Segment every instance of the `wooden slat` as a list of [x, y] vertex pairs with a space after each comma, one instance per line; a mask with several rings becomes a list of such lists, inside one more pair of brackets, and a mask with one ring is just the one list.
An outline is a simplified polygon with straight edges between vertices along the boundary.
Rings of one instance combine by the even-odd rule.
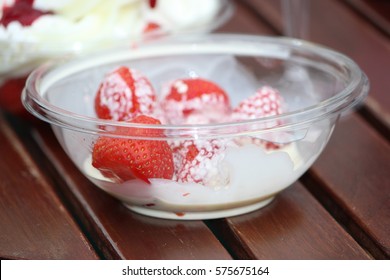
[[97, 259], [98, 257], [55, 193], [42, 173], [12, 130], [0, 115], [0, 258], [9, 259]]
[[53, 135], [45, 126], [35, 132], [35, 138], [58, 172], [57, 177], [63, 176], [66, 182], [58, 182], [62, 189], [66, 198], [70, 200], [74, 211], [80, 218], [106, 258], [123, 259], [231, 259], [230, 255], [202, 221], [182, 221], [164, 220], [146, 217], [131, 212], [118, 201], [99, 189], [87, 180], [77, 169], [60, 147]]
[[[346, 5], [340, 1], [332, 0], [327, 1], [319, 0], [317, 1], [310, 1], [310, 20], [309, 35], [305, 39], [328, 46], [349, 56], [357, 62], [369, 77], [371, 84], [371, 88], [370, 95], [366, 103], [372, 113], [376, 118], [380, 120], [386, 125], [388, 134], [390, 126], [390, 99], [388, 96], [388, 90], [390, 87], [390, 81], [388, 73], [390, 68], [390, 46], [388, 37], [370, 25], [365, 18], [361, 17]], [[246, 4], [256, 10], [259, 15], [264, 18], [281, 33], [283, 28], [280, 1], [256, 0], [244, 0]]]
[[[250, 259], [367, 259], [371, 258], [364, 251], [299, 183], [295, 183], [293, 186], [279, 194], [270, 205], [260, 210], [247, 215], [210, 222], [211, 226], [221, 237], [237, 258]], [[236, 245], [242, 243], [241, 247]]]
[[369, 20], [376, 26], [380, 29], [388, 36], [390, 36], [390, 1], [386, 0], [345, 0], [352, 8], [359, 12], [362, 16], [367, 18]]
[[377, 258], [390, 258], [390, 145], [365, 122], [355, 115], [353, 115], [339, 123], [329, 144], [313, 167], [309, 176], [304, 180], [320, 182], [323, 186], [323, 190], [315, 186], [311, 186], [311, 190], [315, 193], [334, 214], [338, 218], [348, 227], [364, 246]]
[[238, 1], [233, 2], [231, 3], [235, 3], [235, 10], [234, 14], [228, 22], [219, 28], [216, 32], [221, 33], [232, 33], [257, 34], [270, 35], [274, 35], [274, 30], [269, 26], [261, 22], [255, 13], [249, 8]]

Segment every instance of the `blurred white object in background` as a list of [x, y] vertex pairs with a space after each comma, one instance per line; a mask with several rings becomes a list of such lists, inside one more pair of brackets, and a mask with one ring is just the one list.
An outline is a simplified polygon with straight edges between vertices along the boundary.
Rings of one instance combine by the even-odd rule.
[[212, 31], [226, 21], [232, 13], [232, 3], [228, 0], [109, 0], [85, 0], [81, 1], [71, 0], [0, 0], [0, 108], [11, 112], [24, 111], [20, 103], [20, 92], [24, 84], [24, 78], [35, 68], [43, 62], [54, 57], [69, 54], [82, 54], [120, 45], [130, 46], [139, 40], [147, 40], [153, 37], [159, 37], [176, 33], [206, 33]]
[[[0, 45], [1, 53], [0, 74], [4, 74], [13, 70], [24, 62], [65, 53], [93, 50], [128, 42], [143, 37], [147, 33], [152, 31], [165, 34], [188, 31], [207, 32], [213, 29], [222, 20], [229, 16], [227, 0], [203, 0], [200, 6], [198, 0], [160, 0], [156, 1], [140, 0], [114, 0], [110, 1], [98, 0], [87, 0], [83, 1], [69, 0], [54, 1], [46, 0], [2, 0], [0, 15]], [[20, 20], [20, 14], [36, 11], [41, 13], [38, 17], [27, 24]], [[18, 3], [19, 7], [6, 19], [6, 10], [12, 10]]]

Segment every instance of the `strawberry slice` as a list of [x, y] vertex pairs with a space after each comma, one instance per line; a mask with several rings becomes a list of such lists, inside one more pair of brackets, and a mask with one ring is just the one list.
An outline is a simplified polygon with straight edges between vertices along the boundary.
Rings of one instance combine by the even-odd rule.
[[125, 121], [142, 114], [147, 115], [151, 115], [155, 108], [155, 103], [156, 97], [155, 92], [149, 80], [145, 76], [135, 69], [130, 69], [124, 66], [121, 66], [106, 75], [103, 81], [100, 85], [95, 98], [95, 110], [98, 117], [104, 119], [110, 119], [118, 121]]
[[[99, 138], [93, 146], [92, 159], [92, 165], [99, 170], [105, 176], [117, 182], [122, 182], [138, 178], [150, 184], [149, 178], [157, 178], [172, 179], [174, 171], [173, 158], [172, 152], [170, 147], [166, 141], [158, 140], [146, 140], [130, 138], [116, 138], [103, 136]], [[116, 131], [117, 134], [123, 136], [158, 136], [165, 137], [161, 131], [156, 131], [153, 129], [120, 127]], [[159, 120], [144, 115], [140, 115], [131, 120], [130, 122], [146, 124], [161, 124]]]
[[[233, 120], [244, 120], [253, 119], [277, 115], [282, 114], [283, 112], [282, 103], [283, 105], [283, 99], [280, 94], [277, 90], [269, 86], [263, 86], [257, 90], [255, 94], [240, 102], [237, 107], [233, 111]], [[273, 150], [277, 149], [281, 147], [281, 145], [272, 142], [259, 139], [253, 139], [252, 144], [261, 145], [267, 150]], [[280, 124], [280, 122], [270, 122], [266, 123], [266, 127], [271, 127]]]
[[210, 81], [200, 78], [195, 78], [193, 79], [179, 79], [170, 83], [167, 87], [163, 88], [161, 106], [165, 112], [168, 121], [174, 124], [185, 123], [196, 123], [194, 121], [205, 123], [217, 122], [226, 117], [229, 112], [230, 114], [230, 101], [228, 96], [224, 90], [216, 84]]

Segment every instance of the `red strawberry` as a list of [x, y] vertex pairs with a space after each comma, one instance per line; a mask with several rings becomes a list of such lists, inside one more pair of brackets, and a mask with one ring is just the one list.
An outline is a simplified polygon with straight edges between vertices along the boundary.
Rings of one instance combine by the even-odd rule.
[[168, 121], [175, 124], [182, 123], [195, 123], [191, 120], [199, 121], [205, 123], [220, 121], [220, 119], [225, 117], [230, 111], [230, 102], [228, 96], [224, 90], [213, 82], [200, 78], [196, 78], [192, 79], [183, 79], [175, 80], [163, 89], [163, 99], [161, 103], [161, 107], [165, 111]]
[[18, 21], [21, 25], [25, 26], [29, 26], [38, 18], [43, 15], [50, 14], [54, 14], [49, 11], [44, 11], [38, 10], [33, 7], [33, 0], [15, 0], [12, 6], [5, 6], [0, 8], [3, 8], [2, 15], [0, 19], [0, 25], [7, 27], [8, 24], [14, 21]]
[[149, 115], [153, 113], [155, 106], [155, 100], [156, 98], [154, 90], [148, 79], [142, 74], [136, 70], [122, 66], [111, 72], [106, 75], [98, 90], [95, 100], [95, 110], [98, 117], [104, 119], [110, 119], [119, 121], [123, 121], [131, 119], [138, 115], [142, 114]]
[[[131, 179], [138, 178], [148, 183], [150, 178], [157, 178], [172, 179], [174, 171], [173, 158], [172, 152], [170, 147], [166, 141], [156, 140], [146, 140], [130, 138], [116, 138], [103, 136], [99, 138], [94, 145], [92, 155], [92, 165], [101, 171], [103, 175], [112, 179], [118, 182], [123, 182]], [[123, 136], [159, 136], [164, 137], [163, 133], [152, 129], [134, 128], [121, 127], [116, 130], [117, 134]], [[146, 124], [161, 124], [160, 121], [151, 117], [141, 115], [135, 118], [130, 122]]]
[[265, 86], [258, 89], [255, 94], [244, 100], [240, 102], [238, 106], [234, 109], [233, 114], [235, 120], [243, 120], [259, 118], [265, 117], [282, 114], [282, 98], [277, 90], [269, 86]]
[[209, 183], [210, 175], [214, 175], [216, 179], [220, 177], [217, 170], [218, 162], [221, 159], [223, 148], [222, 142], [218, 140], [187, 140], [182, 142], [177, 146], [173, 148], [176, 174], [176, 178], [178, 182], [192, 182], [204, 184]]
[[155, 8], [157, 4], [157, 0], [149, 0], [149, 5], [152, 9]]
[[11, 79], [6, 80], [4, 83], [0, 84], [0, 108], [4, 109], [9, 112], [15, 115], [21, 116], [28, 119], [33, 119], [31, 113], [30, 115], [23, 106], [20, 98], [26, 81], [26, 76], [21, 78], [17, 78]]
[[[258, 89], [255, 94], [240, 102], [237, 107], [233, 111], [233, 120], [244, 120], [253, 119], [277, 115], [284, 113], [282, 107], [283, 100], [280, 94], [277, 90], [269, 86], [265, 86]], [[268, 150], [272, 150], [280, 148], [279, 144], [268, 141], [257, 139], [253, 139], [253, 144], [259, 144], [263, 146]], [[280, 123], [266, 123], [266, 127], [271, 127]]]
[[144, 35], [145, 34], [155, 31], [159, 30], [161, 27], [158, 23], [154, 22], [148, 22], [144, 28], [143, 31]]

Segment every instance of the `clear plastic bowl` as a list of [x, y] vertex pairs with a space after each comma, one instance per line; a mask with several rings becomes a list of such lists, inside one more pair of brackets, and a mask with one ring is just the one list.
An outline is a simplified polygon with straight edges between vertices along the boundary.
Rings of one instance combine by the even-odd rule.
[[[22, 98], [25, 106], [33, 115], [51, 124], [55, 134], [63, 148], [80, 171], [97, 186], [120, 200], [132, 211], [156, 217], [174, 219], [206, 219], [232, 216], [256, 210], [270, 203], [277, 194], [297, 180], [313, 163], [324, 149], [339, 117], [361, 102], [367, 94], [369, 86], [366, 76], [352, 60], [341, 54], [323, 47], [296, 39], [226, 34], [207, 35], [164, 39], [139, 46], [133, 49], [118, 49], [75, 60], [51, 62], [35, 70], [29, 77]], [[216, 82], [228, 93], [233, 106], [256, 91], [261, 86], [266, 85], [278, 89], [288, 107], [287, 113], [253, 120], [194, 125], [148, 125], [98, 119], [94, 111], [94, 99], [98, 86], [107, 72], [120, 65], [138, 69], [148, 77], [158, 93], [162, 84], [178, 78], [199, 76]], [[150, 179], [150, 185], [139, 179], [118, 183], [106, 178], [91, 165], [92, 149], [98, 138], [103, 137], [143, 139], [149, 141], [165, 141], [171, 145], [188, 141], [196, 143], [218, 143], [221, 149], [217, 159], [208, 161], [200, 172], [201, 182], [181, 182], [158, 178]], [[144, 136], [119, 135], [114, 131], [119, 127], [135, 127], [148, 130], [149, 134]], [[278, 148], [268, 150], [260, 143], [274, 143]], [[158, 136], [154, 131], [163, 132], [164, 137]]]

